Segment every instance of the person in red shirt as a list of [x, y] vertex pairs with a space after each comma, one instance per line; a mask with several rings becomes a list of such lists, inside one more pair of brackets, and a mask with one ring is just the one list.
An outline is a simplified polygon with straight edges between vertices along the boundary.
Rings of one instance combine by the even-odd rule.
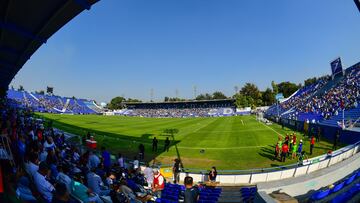
[[159, 171], [158, 169], [155, 169], [153, 170], [154, 174], [154, 179], [152, 185], [152, 191], [153, 191], [155, 196], [160, 197], [161, 197], [161, 191], [164, 189], [165, 185], [165, 180], [163, 176]]
[[310, 140], [310, 155], [312, 155], [315, 142], [315, 138], [313, 135]]
[[282, 146], [281, 161], [284, 162], [285, 162], [286, 157], [289, 151], [289, 150], [288, 146], [285, 142]]
[[296, 143], [296, 134], [294, 132], [293, 139], [293, 143]]

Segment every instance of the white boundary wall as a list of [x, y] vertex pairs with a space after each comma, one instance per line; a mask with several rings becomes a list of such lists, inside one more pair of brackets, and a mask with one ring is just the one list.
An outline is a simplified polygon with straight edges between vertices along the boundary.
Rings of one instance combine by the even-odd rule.
[[[360, 151], [360, 142], [347, 146], [336, 151], [330, 156], [325, 155], [313, 158], [308, 160], [301, 166], [294, 168], [278, 171], [259, 173], [246, 174], [238, 175], [218, 175], [216, 181], [219, 181], [221, 185], [236, 185], [251, 184], [281, 180], [300, 176], [312, 173], [319, 170], [326, 168], [349, 158], [353, 156]], [[179, 179], [183, 180], [187, 175], [192, 176], [195, 182], [202, 182], [207, 180], [207, 174], [186, 173], [182, 172]]]

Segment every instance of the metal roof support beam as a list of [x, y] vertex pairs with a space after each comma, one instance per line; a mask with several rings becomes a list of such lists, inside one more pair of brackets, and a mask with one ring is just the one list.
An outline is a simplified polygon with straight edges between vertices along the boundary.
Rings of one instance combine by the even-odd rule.
[[14, 65], [9, 63], [9, 62], [2, 60], [0, 60], [0, 65], [11, 67], [15, 66]]
[[91, 6], [91, 4], [86, 0], [74, 0], [74, 2], [81, 6], [83, 9], [90, 10]]
[[[5, 46], [1, 46], [0, 44], [0, 52], [3, 52], [11, 54], [17, 56], [22, 54], [18, 51], [12, 48]], [[30, 59], [30, 55], [28, 55], [24, 57], [28, 58], [26, 59]]]
[[44, 43], [46, 43], [47, 40], [38, 36], [37, 36], [30, 32], [25, 29], [22, 28], [16, 25], [15, 24], [2, 22], [0, 20], [0, 28], [5, 29], [9, 31], [11, 31], [16, 33], [24, 37], [39, 41], [39, 42]]

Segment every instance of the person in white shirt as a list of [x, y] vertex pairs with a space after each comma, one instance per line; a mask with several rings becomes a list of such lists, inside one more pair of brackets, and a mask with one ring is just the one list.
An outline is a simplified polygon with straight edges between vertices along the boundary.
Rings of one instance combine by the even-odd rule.
[[57, 168], [59, 172], [56, 178], [57, 182], [60, 182], [65, 184], [69, 192], [71, 192], [71, 183], [72, 179], [67, 175], [65, 174], [68, 174], [69, 170], [67, 166], [63, 166], [59, 165]]
[[75, 149], [73, 153], [73, 154], [72, 158], [74, 162], [78, 162], [80, 160], [80, 156], [77, 150]]
[[46, 148], [42, 148], [41, 152], [39, 156], [39, 161], [42, 162], [46, 161], [46, 160], [48, 153], [45, 149]]
[[120, 167], [120, 168], [124, 168], [125, 167], [124, 162], [124, 160], [121, 153], [119, 153], [118, 163]]
[[38, 171], [39, 167], [37, 164], [39, 163], [38, 155], [35, 153], [31, 153], [33, 154], [30, 154], [29, 160], [26, 164], [25, 162], [25, 170], [30, 177], [33, 178], [35, 173]]
[[44, 144], [44, 148], [46, 151], [53, 150], [54, 150], [56, 146], [55, 145], [53, 141], [53, 138], [51, 136], [47, 136], [47, 138]]
[[48, 165], [44, 162], [41, 162], [39, 166], [39, 170], [34, 175], [34, 182], [36, 187], [38, 191], [46, 201], [51, 202], [53, 197], [53, 193], [55, 190], [54, 186], [49, 182], [46, 179], [47, 176], [49, 176], [50, 172]]
[[139, 161], [135, 155], [133, 163], [133, 169], [136, 170], [139, 168]]
[[153, 170], [151, 167], [149, 167], [148, 163], [147, 166], [144, 171], [144, 175], [147, 181], [149, 187], [151, 187], [153, 182], [154, 177]]

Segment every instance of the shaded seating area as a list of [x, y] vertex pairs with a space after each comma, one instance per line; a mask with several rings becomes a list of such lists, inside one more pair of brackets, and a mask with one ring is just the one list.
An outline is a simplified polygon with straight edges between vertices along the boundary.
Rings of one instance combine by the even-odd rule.
[[360, 192], [360, 170], [357, 170], [345, 178], [333, 184], [333, 185], [323, 189], [317, 191], [312, 194], [308, 200], [308, 202], [346, 202], [350, 200]]

